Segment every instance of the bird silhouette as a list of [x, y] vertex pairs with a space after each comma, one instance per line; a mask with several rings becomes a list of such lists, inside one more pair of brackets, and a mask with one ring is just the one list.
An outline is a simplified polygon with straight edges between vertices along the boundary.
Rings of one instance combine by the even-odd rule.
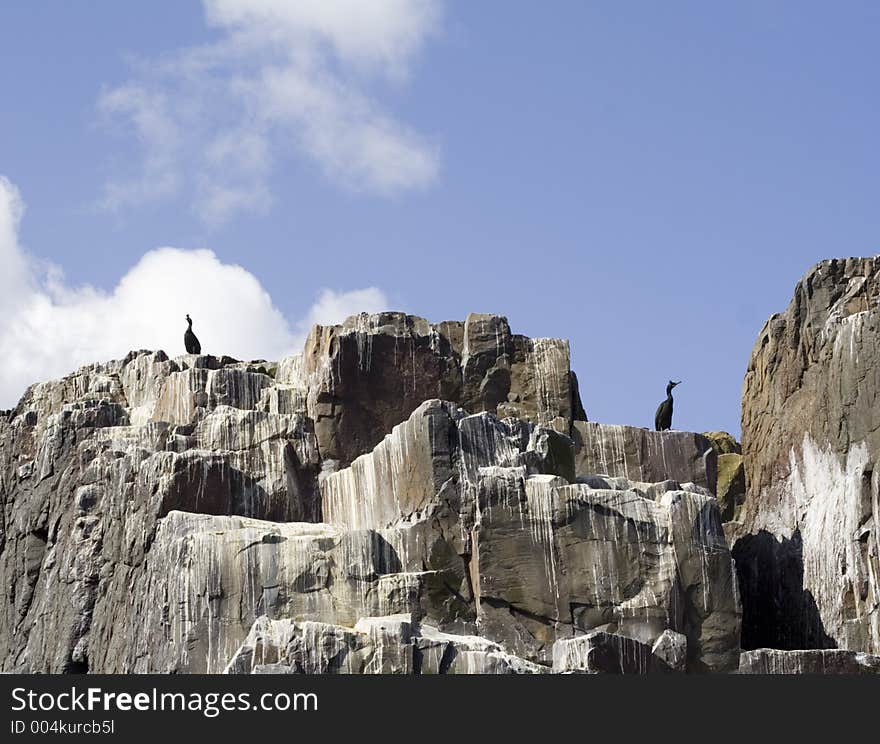
[[192, 329], [192, 320], [187, 313], [186, 318], [188, 326], [184, 336], [184, 342], [186, 350], [188, 354], [201, 354], [201, 346], [199, 341]]
[[682, 381], [674, 382], [670, 380], [666, 388], [667, 396], [665, 400], [659, 405], [655, 415], [655, 430], [660, 431], [668, 430], [672, 427], [673, 405], [673, 399], [672, 392], [673, 388], [680, 384]]

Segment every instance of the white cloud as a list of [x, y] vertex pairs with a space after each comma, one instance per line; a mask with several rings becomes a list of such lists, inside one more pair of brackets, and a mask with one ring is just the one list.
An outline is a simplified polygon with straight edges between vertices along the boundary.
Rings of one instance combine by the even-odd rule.
[[180, 185], [181, 177], [177, 165], [181, 140], [181, 134], [177, 123], [171, 114], [166, 96], [134, 85], [128, 85], [105, 91], [100, 97], [98, 103], [99, 110], [106, 118], [121, 117], [129, 122], [143, 152], [143, 161], [140, 175], [126, 180], [112, 181], [106, 184], [101, 205], [112, 210], [129, 205], [136, 205], [173, 195]]
[[30, 281], [29, 268], [19, 248], [17, 235], [20, 221], [24, 212], [24, 204], [16, 187], [6, 177], [0, 176], [0, 267], [0, 317], [6, 317], [13, 309]]
[[221, 222], [238, 211], [266, 211], [272, 204], [270, 180], [275, 165], [297, 153], [309, 157], [332, 180], [353, 190], [386, 195], [425, 186], [435, 179], [440, 164], [437, 148], [425, 137], [387, 113], [370, 92], [373, 82], [405, 83], [415, 59], [440, 22], [440, 0], [203, 0], [207, 23], [220, 34], [212, 44], [183, 49], [139, 66], [134, 80], [104, 92], [99, 101], [100, 112], [126, 124], [138, 139], [144, 159], [138, 175], [108, 184], [102, 204], [112, 209], [186, 191], [194, 195], [194, 209], [209, 223]]
[[402, 76], [407, 73], [410, 59], [419, 49], [440, 21], [440, 8], [437, 0], [289, 0], [204, 0], [208, 23], [235, 31], [250, 32], [264, 39], [277, 38], [285, 42], [317, 42], [331, 45], [336, 56], [346, 64], [382, 69], [387, 75]]
[[385, 294], [375, 286], [346, 292], [339, 292], [329, 289], [322, 289], [316, 301], [302, 320], [298, 322], [297, 347], [301, 345], [313, 325], [330, 325], [339, 323], [347, 317], [363, 312], [374, 313], [389, 309], [389, 303]]
[[0, 257], [4, 269], [0, 281], [0, 407], [12, 407], [30, 383], [66, 374], [83, 364], [123, 357], [130, 349], [163, 349], [171, 355], [183, 354], [184, 315], [190, 313], [205, 353], [226, 354], [242, 359], [261, 358], [274, 359], [298, 350], [305, 330], [312, 322], [335, 323], [356, 312], [386, 310], [389, 303], [382, 292], [374, 287], [346, 292], [324, 289], [303, 320], [290, 325], [257, 279], [243, 267], [223, 263], [210, 250], [184, 250], [168, 247], [148, 251], [109, 292], [87, 286], [69, 287], [57, 267], [41, 273], [39, 264], [21, 249], [17, 231], [24, 208], [18, 190], [0, 175]]

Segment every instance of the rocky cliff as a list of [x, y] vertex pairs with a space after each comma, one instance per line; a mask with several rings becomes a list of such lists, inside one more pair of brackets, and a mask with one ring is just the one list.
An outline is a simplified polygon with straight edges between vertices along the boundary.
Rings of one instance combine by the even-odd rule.
[[826, 261], [817, 265], [798, 283], [791, 303], [783, 313], [771, 317], [760, 333], [748, 366], [743, 393], [743, 451], [748, 493], [738, 524], [728, 531], [738, 538], [734, 549], [743, 597], [743, 646], [785, 649], [838, 648], [880, 654], [880, 507], [878, 501], [880, 434], [880, 258]]
[[5, 590], [0, 607], [0, 666], [4, 672], [326, 672], [483, 673], [728, 671], [738, 666], [739, 610], [734, 569], [716, 500], [717, 454], [702, 435], [587, 423], [565, 341], [513, 335], [504, 317], [487, 315], [438, 324], [398, 313], [382, 313], [312, 330], [303, 353], [274, 363], [143, 351], [31, 387], [15, 410], [0, 415], [0, 576]]

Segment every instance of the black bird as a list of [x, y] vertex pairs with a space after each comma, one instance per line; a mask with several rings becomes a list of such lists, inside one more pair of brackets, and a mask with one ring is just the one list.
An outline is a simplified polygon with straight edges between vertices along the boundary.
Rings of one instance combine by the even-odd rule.
[[192, 329], [192, 321], [189, 315], [187, 313], [186, 318], [188, 324], [188, 328], [185, 333], [184, 338], [185, 347], [188, 354], [201, 354], [201, 346], [199, 341]]
[[659, 406], [655, 415], [655, 428], [658, 432], [670, 429], [672, 424], [673, 408], [673, 399], [672, 392], [673, 388], [682, 382], [674, 382], [670, 380], [666, 389], [667, 397]]

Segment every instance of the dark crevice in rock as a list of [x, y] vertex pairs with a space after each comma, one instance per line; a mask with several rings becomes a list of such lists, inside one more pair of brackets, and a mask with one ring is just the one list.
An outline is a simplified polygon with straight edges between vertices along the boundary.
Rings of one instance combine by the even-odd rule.
[[80, 675], [84, 675], [89, 673], [88, 657], [84, 657], [82, 660], [78, 661], [69, 660], [65, 665], [63, 669], [63, 674]]
[[789, 539], [777, 539], [770, 533], [762, 530], [756, 534], [743, 537], [736, 542], [732, 551], [736, 566], [743, 610], [741, 645], [744, 650], [763, 648], [790, 649], [822, 649], [835, 648], [838, 644], [826, 632], [816, 603], [810, 591], [804, 589], [802, 541], [799, 530]]

